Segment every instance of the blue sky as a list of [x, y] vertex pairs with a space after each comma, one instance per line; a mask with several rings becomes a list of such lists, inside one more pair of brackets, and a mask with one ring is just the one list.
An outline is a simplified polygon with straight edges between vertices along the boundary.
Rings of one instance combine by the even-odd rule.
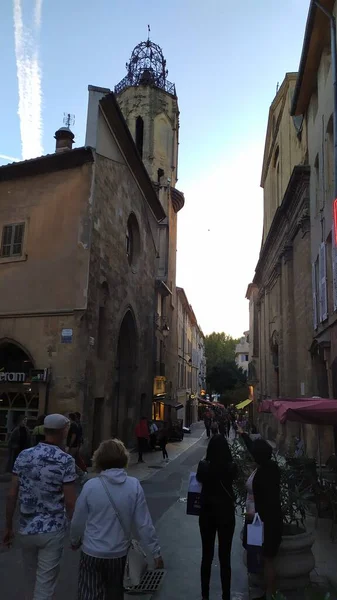
[[[178, 284], [184, 287], [204, 331], [223, 330], [237, 337], [248, 325], [248, 304], [244, 293], [253, 275], [261, 241], [262, 207], [262, 191], [259, 186], [264, 140], [269, 106], [275, 94], [277, 82], [282, 82], [285, 71], [297, 71], [310, 0], [244, 0], [240, 3], [227, 0], [169, 0], [131, 0], [126, 1], [106, 0], [43, 0], [39, 38], [39, 52], [41, 72], [43, 141], [44, 153], [54, 150], [54, 132], [62, 123], [64, 111], [76, 114], [74, 130], [77, 145], [84, 144], [88, 84], [112, 88], [126, 74], [125, 67], [134, 46], [147, 37], [147, 23], [151, 24], [151, 38], [163, 48], [169, 71], [168, 79], [176, 84], [181, 114], [179, 177], [177, 187], [185, 193], [186, 205], [179, 215], [178, 263]], [[8, 0], [0, 6], [0, 65], [2, 77], [2, 110], [0, 114], [0, 154], [21, 158], [20, 127], [18, 113], [18, 84], [14, 46], [13, 3]], [[40, 0], [22, 0], [24, 23], [32, 23], [35, 6]], [[0, 165], [9, 162], [0, 158]]]

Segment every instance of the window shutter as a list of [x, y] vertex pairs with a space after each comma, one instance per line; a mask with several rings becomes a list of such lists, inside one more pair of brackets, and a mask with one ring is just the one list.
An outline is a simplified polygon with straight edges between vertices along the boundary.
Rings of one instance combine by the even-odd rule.
[[24, 224], [19, 224], [14, 226], [13, 250], [13, 255], [21, 255], [22, 253], [22, 247], [24, 231]]
[[319, 258], [319, 281], [320, 303], [320, 323], [326, 320], [328, 316], [327, 288], [326, 265], [326, 243], [324, 242], [320, 245]]
[[335, 231], [334, 226], [333, 224], [332, 233], [332, 268], [333, 274], [332, 272], [333, 278], [332, 276], [333, 286], [333, 306], [335, 312], [337, 309], [337, 249], [335, 237]]
[[313, 304], [313, 324], [314, 330], [317, 330], [318, 325], [317, 304], [317, 294], [316, 273], [316, 265], [314, 261], [312, 264], [312, 284]]

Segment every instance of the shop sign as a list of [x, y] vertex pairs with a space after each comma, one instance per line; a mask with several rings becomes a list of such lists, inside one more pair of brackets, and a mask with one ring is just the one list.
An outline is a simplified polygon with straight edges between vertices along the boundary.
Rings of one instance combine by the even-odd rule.
[[46, 382], [48, 378], [48, 375], [49, 369], [47, 368], [43, 369], [35, 369], [31, 370], [30, 374], [31, 378], [31, 382]]
[[73, 337], [73, 329], [62, 329], [61, 336], [61, 343], [72, 343]]
[[165, 394], [165, 391], [166, 377], [162, 376], [158, 376], [154, 378], [154, 392], [153, 390], [154, 396]]
[[26, 374], [23, 372], [0, 372], [0, 383], [7, 382], [24, 383], [26, 379]]

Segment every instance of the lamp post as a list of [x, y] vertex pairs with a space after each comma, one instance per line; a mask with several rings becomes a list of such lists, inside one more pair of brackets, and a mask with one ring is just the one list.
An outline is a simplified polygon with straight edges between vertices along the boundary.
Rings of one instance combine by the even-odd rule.
[[[334, 154], [334, 215], [336, 214], [337, 200], [337, 58], [336, 35], [336, 20], [333, 14], [331, 13], [317, 1], [315, 0], [315, 5], [329, 18], [330, 22], [331, 51], [331, 57], [332, 73], [334, 94], [333, 95], [333, 124]], [[335, 226], [335, 240], [337, 234]]]

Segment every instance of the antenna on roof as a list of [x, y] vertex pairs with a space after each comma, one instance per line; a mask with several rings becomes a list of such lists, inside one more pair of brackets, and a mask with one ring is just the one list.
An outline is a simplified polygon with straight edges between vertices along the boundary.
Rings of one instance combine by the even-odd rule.
[[150, 25], [148, 23], [147, 29], [148, 27], [148, 41], [150, 39], [150, 35], [151, 29]]
[[276, 93], [278, 93], [279, 89], [279, 82], [277, 82], [276, 89]]
[[68, 129], [75, 124], [75, 115], [68, 113], [64, 113], [63, 123]]

